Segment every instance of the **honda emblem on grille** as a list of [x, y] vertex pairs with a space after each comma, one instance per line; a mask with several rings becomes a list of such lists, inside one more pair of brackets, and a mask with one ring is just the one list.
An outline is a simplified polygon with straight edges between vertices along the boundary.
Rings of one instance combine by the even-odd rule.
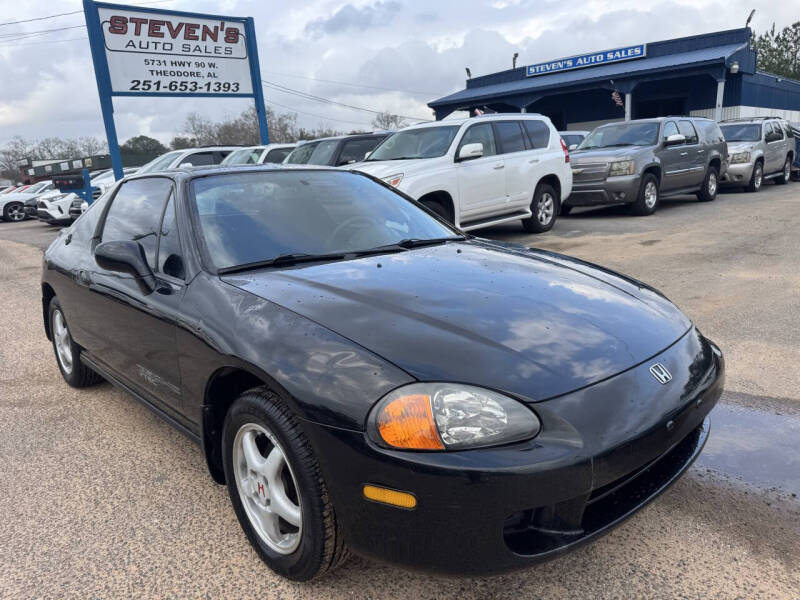
[[650, 367], [649, 371], [655, 378], [658, 381], [662, 384], [667, 384], [672, 380], [672, 376], [666, 367], [660, 363], [656, 363]]

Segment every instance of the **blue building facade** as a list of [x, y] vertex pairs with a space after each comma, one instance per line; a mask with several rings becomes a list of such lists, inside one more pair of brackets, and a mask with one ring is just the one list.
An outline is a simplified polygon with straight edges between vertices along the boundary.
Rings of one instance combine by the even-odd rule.
[[[751, 29], [744, 28], [589, 53], [467, 79], [465, 89], [428, 103], [440, 120], [456, 110], [488, 109], [500, 112], [535, 112], [548, 115], [558, 129], [589, 129], [606, 122], [669, 115], [688, 115], [722, 119], [757, 116], [781, 116], [790, 121], [800, 121], [800, 82], [757, 71], [756, 52], [751, 46]], [[612, 95], [615, 91], [622, 103], [616, 103]]]

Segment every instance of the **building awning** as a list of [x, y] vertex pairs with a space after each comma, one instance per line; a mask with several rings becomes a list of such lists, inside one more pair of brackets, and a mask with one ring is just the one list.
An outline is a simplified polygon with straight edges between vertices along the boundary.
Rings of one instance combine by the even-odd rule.
[[[428, 105], [440, 114], [493, 102], [503, 102], [521, 107], [526, 106], [544, 95], [564, 91], [578, 91], [582, 87], [589, 89], [600, 84], [610, 88], [610, 80], [614, 80], [614, 87], [623, 92], [629, 91], [640, 81], [644, 81], [651, 75], [661, 75], [672, 70], [683, 76], [695, 69], [706, 69], [709, 75], [724, 79], [725, 68], [730, 65], [731, 57], [742, 51], [749, 51], [749, 42], [738, 42], [658, 56], [648, 56], [641, 59], [542, 75], [533, 77], [517, 76], [514, 80], [486, 85], [472, 85], [463, 90], [430, 102]], [[516, 72], [510, 71], [508, 76], [514, 76]]]

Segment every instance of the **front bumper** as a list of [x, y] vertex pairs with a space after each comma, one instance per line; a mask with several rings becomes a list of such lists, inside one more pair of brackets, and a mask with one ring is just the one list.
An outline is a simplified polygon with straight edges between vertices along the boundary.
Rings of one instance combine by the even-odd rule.
[[[462, 575], [486, 575], [522, 568], [552, 558], [604, 534], [659, 495], [687, 469], [700, 452], [709, 434], [708, 414], [721, 395], [724, 378], [724, 361], [719, 350], [693, 329], [670, 348], [635, 368], [578, 392], [532, 405], [542, 421], [542, 431], [534, 440], [488, 449], [453, 452], [402, 452], [378, 448], [363, 433], [317, 426], [308, 427], [347, 545], [356, 553], [422, 570]], [[365, 483], [413, 493], [417, 499], [416, 509], [406, 510], [365, 500], [361, 492]], [[673, 380], [665, 386], [658, 383], [648, 370], [657, 361], [673, 372]]]
[[738, 163], [729, 165], [727, 171], [720, 179], [720, 183], [723, 185], [748, 185], [753, 174], [754, 162], [748, 163]]
[[602, 181], [581, 183], [573, 183], [572, 192], [565, 204], [572, 206], [589, 206], [609, 204], [630, 203], [635, 201], [639, 193], [641, 177], [637, 174], [631, 175], [610, 177]]

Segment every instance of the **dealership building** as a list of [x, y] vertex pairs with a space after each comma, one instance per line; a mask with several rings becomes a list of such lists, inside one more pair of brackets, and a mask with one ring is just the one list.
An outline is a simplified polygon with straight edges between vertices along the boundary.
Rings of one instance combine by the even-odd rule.
[[756, 70], [756, 52], [751, 46], [751, 29], [743, 28], [582, 54], [529, 65], [469, 79], [465, 89], [428, 103], [439, 120], [456, 111], [536, 112], [547, 115], [558, 129], [587, 130], [606, 122], [670, 115], [689, 115], [713, 118], [717, 120], [755, 116], [781, 116], [790, 121], [800, 121], [800, 82]]

